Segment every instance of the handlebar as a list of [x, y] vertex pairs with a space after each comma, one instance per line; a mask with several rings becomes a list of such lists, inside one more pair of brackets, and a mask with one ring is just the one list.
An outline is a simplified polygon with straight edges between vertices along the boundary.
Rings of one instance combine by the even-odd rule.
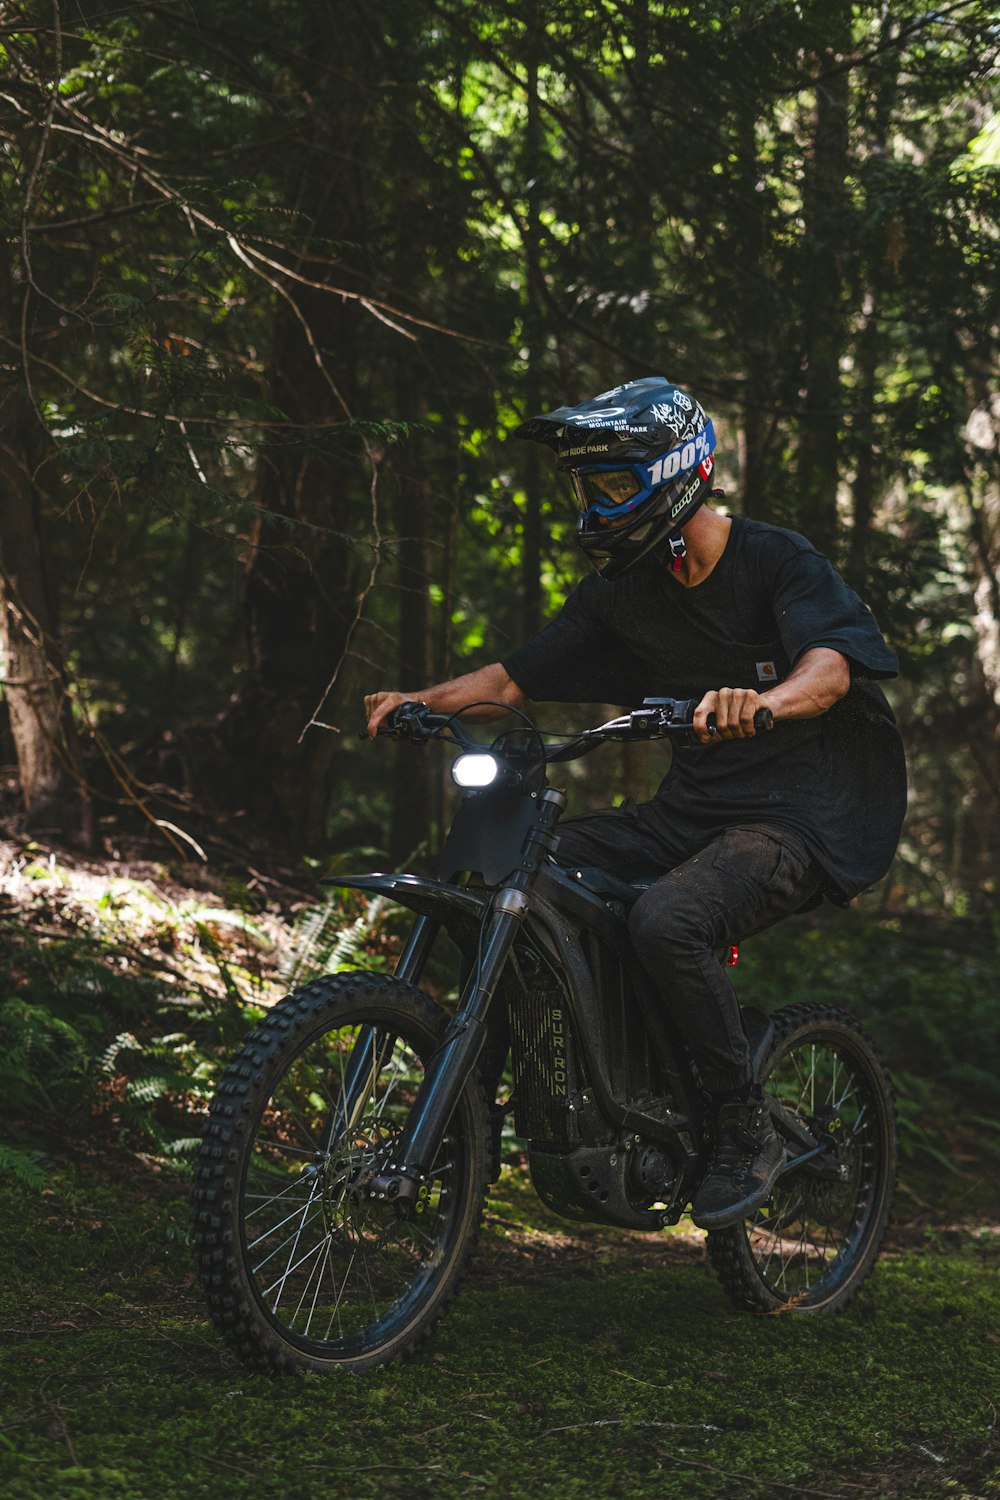
[[[419, 743], [423, 742], [436, 730], [444, 727], [448, 722], [448, 716], [433, 713], [423, 701], [410, 701], [399, 704], [389, 715], [377, 731], [378, 735], [388, 734], [397, 739], [409, 739]], [[366, 731], [362, 731], [362, 737], [366, 736]]]
[[[577, 758], [607, 740], [630, 741], [674, 736], [683, 743], [696, 742], [693, 720], [699, 699], [645, 698], [641, 707], [589, 730], [585, 730], [565, 744], [546, 743], [539, 732], [526, 720], [547, 762]], [[477, 748], [478, 743], [461, 724], [456, 713], [448, 715], [432, 712], [425, 703], [410, 700], [398, 705], [376, 733], [421, 744], [450, 730], [451, 739], [463, 749]], [[754, 713], [755, 732], [769, 732], [774, 726], [773, 712], [765, 706]], [[708, 715], [708, 733], [715, 733], [715, 714]], [[367, 738], [367, 731], [360, 731], [359, 738]]]
[[[694, 715], [700, 699], [679, 700], [666, 698], [648, 698], [643, 700], [642, 707], [607, 723], [592, 731], [583, 731], [584, 735], [600, 735], [605, 738], [621, 737], [631, 739], [690, 732], [694, 729]], [[764, 707], [757, 710], [753, 719], [755, 731], [770, 731], [774, 724], [771, 708]], [[710, 713], [706, 722], [710, 733], [716, 732], [716, 714]]]

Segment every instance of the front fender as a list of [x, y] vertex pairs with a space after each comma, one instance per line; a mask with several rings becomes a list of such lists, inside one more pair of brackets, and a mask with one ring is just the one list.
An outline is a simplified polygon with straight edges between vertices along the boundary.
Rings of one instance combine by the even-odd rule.
[[464, 949], [477, 943], [483, 912], [493, 892], [487, 890], [469, 889], [431, 878], [411, 874], [374, 873], [354, 876], [332, 877], [322, 880], [322, 884], [383, 894], [397, 903], [440, 922], [459, 947]]

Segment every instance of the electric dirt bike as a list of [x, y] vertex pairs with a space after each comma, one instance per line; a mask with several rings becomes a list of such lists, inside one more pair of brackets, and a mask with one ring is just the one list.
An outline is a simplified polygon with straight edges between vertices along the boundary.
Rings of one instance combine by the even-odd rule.
[[[362, 1370], [414, 1351], [452, 1301], [478, 1236], [487, 1186], [500, 1175], [501, 1124], [509, 1111], [527, 1146], [531, 1180], [546, 1206], [569, 1219], [655, 1232], [678, 1221], [706, 1170], [710, 1146], [708, 1100], [684, 1045], [629, 945], [627, 909], [656, 877], [626, 882], [597, 869], [561, 869], [551, 857], [566, 796], [547, 781], [548, 766], [584, 755], [606, 740], [667, 736], [692, 741], [694, 701], [647, 699], [642, 708], [569, 739], [545, 740], [530, 721], [482, 747], [460, 720], [404, 703], [390, 721], [393, 735], [422, 743], [435, 736], [460, 747], [451, 774], [465, 793], [440, 857], [437, 878], [385, 873], [339, 878], [334, 884], [388, 897], [417, 915], [393, 976], [359, 970], [316, 979], [279, 1001], [233, 1059], [213, 1099], [195, 1174], [193, 1239], [214, 1323], [243, 1358], [277, 1371]], [[769, 1201], [743, 1222], [707, 1234], [710, 1258], [732, 1300], [745, 1309], [810, 1311], [843, 1307], [873, 1268], [888, 1218], [897, 1162], [891, 1083], [859, 1022], [838, 1007], [820, 1003], [741, 1012], [754, 1064], [787, 1158]], [[461, 953], [460, 998], [452, 1014], [417, 987], [433, 946], [443, 930]], [[513, 1094], [497, 1102], [508, 1055]]]

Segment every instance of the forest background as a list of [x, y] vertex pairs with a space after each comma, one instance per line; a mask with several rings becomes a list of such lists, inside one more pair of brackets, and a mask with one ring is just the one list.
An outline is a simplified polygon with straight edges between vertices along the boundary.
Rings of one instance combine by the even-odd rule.
[[[1000, 265], [1000, 12], [993, 3], [593, 0], [157, 0], [144, 4], [0, 0], [0, 1216], [13, 1246], [1, 1307], [20, 1393], [0, 1440], [11, 1495], [241, 1493], [285, 1443], [288, 1474], [356, 1461], [353, 1493], [447, 1493], [438, 1474], [413, 1481], [413, 1452], [436, 1461], [453, 1438], [423, 1439], [446, 1404], [470, 1435], [456, 1492], [505, 1495], [543, 1487], [542, 1451], [557, 1493], [673, 1494], [649, 1465], [680, 1465], [684, 1495], [774, 1493], [748, 1467], [796, 1493], [951, 1495], [995, 1472], [995, 1273], [1000, 1093], [998, 882], [1000, 878]], [[321, 967], [391, 967], [402, 925], [381, 903], [317, 895], [323, 873], [429, 861], [456, 794], [435, 751], [358, 739], [363, 692], [421, 686], [499, 658], [553, 612], [583, 570], [569, 495], [542, 452], [509, 439], [520, 418], [654, 372], [691, 388], [713, 416], [728, 510], [802, 530], [867, 600], [901, 662], [889, 691], [908, 750], [911, 806], [890, 876], [846, 914], [829, 910], [748, 944], [737, 987], [754, 1004], [848, 997], [882, 1046], [898, 1083], [903, 1166], [894, 1248], [957, 1248], [955, 1257], [889, 1266], [844, 1332], [836, 1402], [823, 1369], [832, 1335], [787, 1319], [744, 1334], [720, 1321], [691, 1248], [640, 1253], [595, 1231], [577, 1253], [505, 1172], [483, 1276], [442, 1355], [406, 1376], [373, 1472], [366, 1403], [394, 1399], [397, 1385], [284, 1397], [220, 1368], [191, 1279], [182, 1193], [200, 1122], [227, 1056], [282, 987]], [[663, 767], [655, 747], [608, 747], [571, 774], [575, 810], [652, 792]], [[664, 1275], [680, 1277], [673, 1354], [691, 1384], [662, 1385], [664, 1350], [650, 1319]], [[663, 1389], [688, 1395], [700, 1460], [663, 1456]], [[765, 1348], [782, 1427], [734, 1431], [733, 1406], [760, 1407], [752, 1348]], [[554, 730], [590, 723], [607, 705], [545, 705], [538, 716]], [[550, 1269], [548, 1333], [531, 1287], [517, 1303], [510, 1281]], [[594, 1262], [610, 1332], [571, 1280]], [[643, 1410], [605, 1476], [597, 1449]], [[467, 1479], [510, 1462], [518, 1482]], [[581, 1400], [600, 1432], [577, 1438]]]
[[[798, 528], [825, 550], [872, 608], [901, 662], [890, 692], [907, 748], [912, 789], [904, 838], [890, 874], [850, 921], [784, 939], [782, 993], [815, 992], [818, 969], [840, 943], [831, 981], [895, 1015], [913, 1117], [928, 1115], [927, 1072], [974, 1090], [988, 1122], [1000, 1115], [1000, 1038], [989, 1000], [997, 981], [1000, 778], [1000, 319], [1000, 116], [996, 113], [1000, 12], [979, 0], [922, 10], [893, 3], [493, 3], [321, 0], [95, 5], [39, 0], [0, 6], [3, 249], [0, 253], [0, 789], [10, 941], [23, 937], [26, 895], [40, 899], [38, 959], [61, 973], [62, 1001], [18, 979], [2, 1014], [17, 1107], [37, 1119], [39, 1080], [84, 1070], [90, 1108], [121, 1070], [122, 1003], [68, 981], [69, 951], [51, 944], [56, 869], [82, 860], [105, 911], [136, 858], [248, 911], [303, 917], [324, 871], [429, 859], [455, 799], [443, 757], [358, 737], [364, 691], [411, 690], [498, 658], [554, 611], [583, 570], [568, 493], [543, 452], [509, 437], [521, 417], [657, 371], [697, 392], [719, 429], [718, 472], [730, 511]], [[570, 786], [577, 810], [653, 790], [664, 766], [659, 747], [611, 747], [577, 767]], [[325, 958], [351, 925], [338, 961], [391, 962], [392, 919], [351, 908], [319, 912]], [[577, 727], [605, 706], [541, 708], [546, 727]]]
[[[3, 100], [0, 422], [4, 809], [31, 830], [100, 850], [127, 818], [159, 824], [166, 857], [241, 821], [262, 849], [317, 856], [368, 845], [404, 860], [427, 843], [446, 815], [443, 767], [403, 746], [379, 754], [356, 742], [362, 691], [419, 687], [500, 656], [551, 614], [581, 571], [570, 502], [544, 454], [509, 439], [519, 417], [657, 371], [697, 392], [720, 428], [719, 471], [730, 510], [798, 528], [829, 554], [871, 606], [902, 662], [893, 698], [910, 756], [912, 810], [881, 908], [981, 915], [993, 911], [1000, 862], [1000, 514], [998, 510], [997, 7], [969, 0], [928, 11], [892, 4], [420, 3], [70, 5], [40, 2], [0, 6]], [[656, 769], [623, 753], [589, 761], [579, 795], [589, 803], [653, 784]]]

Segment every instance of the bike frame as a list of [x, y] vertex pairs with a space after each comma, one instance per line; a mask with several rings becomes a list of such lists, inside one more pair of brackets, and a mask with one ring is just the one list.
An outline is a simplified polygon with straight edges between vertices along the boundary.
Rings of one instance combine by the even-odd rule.
[[[541, 1196], [560, 1212], [649, 1230], [677, 1220], [705, 1161], [704, 1103], [685, 1060], [681, 1041], [631, 950], [623, 905], [615, 900], [614, 881], [606, 877], [604, 892], [587, 888], [586, 873], [564, 871], [548, 858], [557, 841], [554, 831], [567, 801], [564, 792], [547, 784], [543, 762], [516, 772], [515, 782], [466, 793], [442, 851], [438, 878], [378, 873], [337, 878], [328, 883], [383, 894], [418, 913], [395, 972], [398, 978], [417, 984], [440, 930], [448, 931], [470, 968], [442, 1043], [427, 1062], [425, 1076], [391, 1160], [370, 1184], [370, 1196], [393, 1202], [402, 1216], [409, 1218], [459, 1098], [476, 1071], [491, 1035], [503, 1037], [488, 1084], [495, 1089], [506, 1048], [506, 1018], [517, 1031], [528, 970], [543, 972], [565, 1000], [547, 1013], [559, 1022], [549, 1055], [557, 1059], [548, 1102], [566, 1126], [547, 1150], [530, 1150], [532, 1174]], [[647, 1041], [647, 1076], [668, 1080], [654, 1113], [641, 1107], [632, 1090], [616, 1090], [613, 1052], [605, 1023], [609, 996], [599, 991], [593, 956], [594, 946], [620, 966], [617, 994], [638, 1042]], [[670, 1200], [658, 1214], [633, 1206], [623, 1189], [618, 1152], [657, 1149], [675, 1169]], [[349, 1120], [382, 1047], [392, 1041], [365, 1027], [356, 1044], [337, 1120]], [[742, 1011], [756, 1071], [767, 1053], [773, 1028], [762, 1012]], [[648, 736], [650, 708], [589, 733], [617, 737], [637, 719]], [[801, 1152], [819, 1150], [811, 1134], [789, 1115], [785, 1130]], [[573, 758], [597, 746], [585, 736], [548, 754], [548, 760]], [[567, 1178], [563, 1160], [571, 1154], [590, 1194]], [[457, 724], [453, 737], [465, 749], [482, 748]], [[458, 885], [455, 878], [466, 871], [481, 875], [485, 886]]]

